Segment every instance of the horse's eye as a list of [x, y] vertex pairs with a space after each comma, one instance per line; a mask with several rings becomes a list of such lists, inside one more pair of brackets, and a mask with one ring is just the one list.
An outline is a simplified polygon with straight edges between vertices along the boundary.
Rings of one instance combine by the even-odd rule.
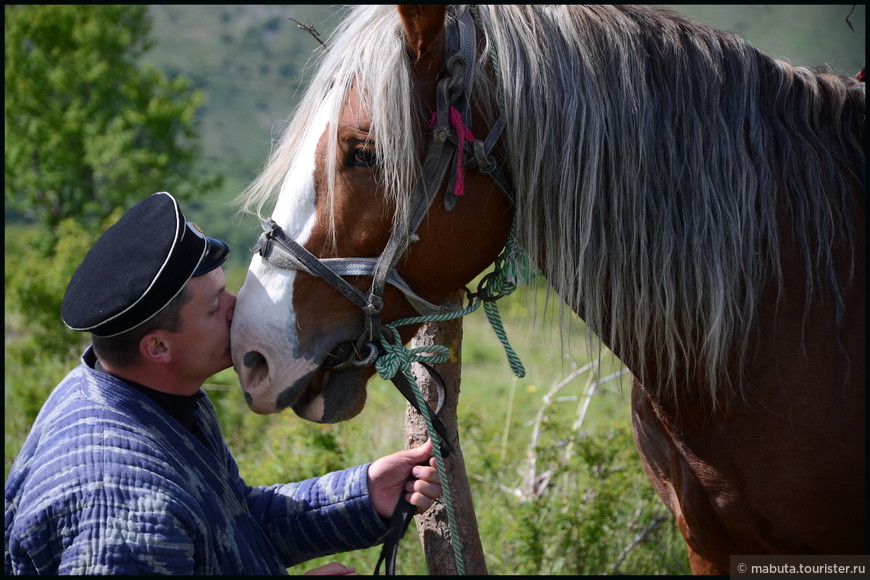
[[374, 167], [377, 163], [377, 155], [373, 147], [358, 147], [353, 150], [352, 164], [361, 167]]

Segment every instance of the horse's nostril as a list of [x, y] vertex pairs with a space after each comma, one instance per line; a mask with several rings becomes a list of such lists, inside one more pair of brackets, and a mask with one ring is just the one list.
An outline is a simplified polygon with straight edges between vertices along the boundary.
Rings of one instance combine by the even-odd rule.
[[[243, 358], [243, 364], [246, 370], [245, 372], [240, 372], [240, 378], [247, 397], [247, 391], [252, 388], [259, 389], [268, 388], [269, 382], [269, 364], [265, 357], [260, 353], [256, 351], [248, 351]], [[248, 403], [250, 406], [251, 402], [249, 399]]]
[[243, 363], [245, 367], [250, 368], [254, 368], [260, 365], [265, 365], [266, 361], [265, 357], [260, 353], [256, 351], [250, 351], [245, 354], [243, 358]]

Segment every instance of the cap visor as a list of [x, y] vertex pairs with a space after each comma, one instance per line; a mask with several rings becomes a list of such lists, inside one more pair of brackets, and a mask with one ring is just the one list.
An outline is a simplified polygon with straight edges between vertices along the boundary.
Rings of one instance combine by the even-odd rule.
[[194, 271], [192, 275], [194, 277], [203, 275], [221, 266], [226, 260], [230, 253], [230, 247], [225, 243], [219, 240], [212, 238], [206, 238], [207, 244], [207, 248], [205, 254]]

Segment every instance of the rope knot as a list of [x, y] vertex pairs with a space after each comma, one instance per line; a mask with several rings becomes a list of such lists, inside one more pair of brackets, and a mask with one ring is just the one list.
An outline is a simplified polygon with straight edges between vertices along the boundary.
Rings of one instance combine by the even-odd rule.
[[406, 374], [411, 373], [411, 365], [415, 362], [440, 363], [449, 359], [450, 351], [448, 347], [441, 345], [424, 346], [411, 349], [405, 347], [396, 328], [390, 325], [385, 325], [384, 329], [390, 331], [390, 336], [384, 331], [380, 340], [384, 351], [375, 362], [375, 367], [381, 378], [385, 380], [390, 380], [400, 371]]

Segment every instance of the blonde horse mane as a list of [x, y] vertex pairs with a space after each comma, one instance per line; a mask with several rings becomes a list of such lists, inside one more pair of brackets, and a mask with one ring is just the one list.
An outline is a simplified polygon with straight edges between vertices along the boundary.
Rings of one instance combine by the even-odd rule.
[[[508, 120], [501, 146], [503, 167], [517, 192], [517, 241], [529, 259], [544, 256], [536, 265], [562, 300], [635, 370], [656, 367], [665, 379], [658, 394], [676, 401], [688, 360], [694, 362], [713, 402], [741, 383], [762, 289], [769, 280], [781, 281], [779, 211], [785, 206], [794, 218], [793, 231], [809, 273], [806, 283], [807, 301], [824, 283], [840, 301], [832, 248], [837, 239], [850, 245], [854, 234], [849, 202], [850, 186], [863, 183], [864, 154], [857, 128], [864, 120], [864, 88], [848, 88], [839, 78], [771, 59], [735, 35], [720, 32], [671, 12], [641, 6], [501, 5], [476, 7], [486, 39], [483, 55], [497, 55], [497, 84], [478, 73], [472, 98], [491, 115], [501, 105]], [[356, 6], [329, 39], [313, 81], [264, 170], [241, 196], [246, 208], [261, 215], [283, 182], [307, 125], [329, 90], [338, 91], [336, 113], [351, 83], [360, 82], [370, 111], [385, 194], [396, 205], [398, 225], [408, 218], [406, 200], [420, 170], [418, 152], [422, 145], [413, 80], [400, 21], [393, 6]], [[450, 19], [467, 7], [454, 7]]]

